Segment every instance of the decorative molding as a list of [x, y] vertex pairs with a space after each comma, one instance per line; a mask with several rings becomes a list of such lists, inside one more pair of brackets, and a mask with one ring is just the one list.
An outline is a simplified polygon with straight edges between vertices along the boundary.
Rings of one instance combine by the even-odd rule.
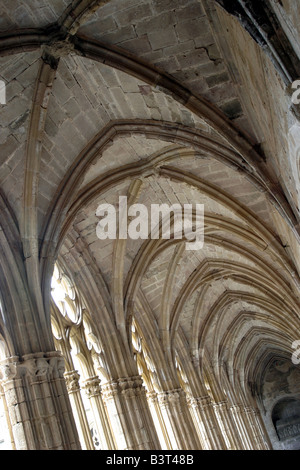
[[132, 377], [122, 378], [112, 381], [106, 383], [102, 385], [102, 393], [105, 400], [109, 399], [114, 396], [118, 395], [122, 395], [126, 397], [130, 397], [139, 396], [144, 393], [146, 397], [146, 392], [145, 388], [143, 384], [143, 379], [139, 376], [134, 376]]
[[163, 392], [158, 394], [158, 399], [159, 403], [161, 406], [165, 406], [179, 404], [182, 398], [186, 399], [186, 396], [185, 392], [181, 389], [173, 389], [175, 390], [165, 391]]
[[203, 410], [208, 407], [213, 405], [211, 397], [207, 395], [202, 397], [192, 398], [192, 403], [191, 403], [193, 407], [197, 407]]
[[30, 378], [35, 377], [43, 377], [52, 375], [52, 378], [63, 378], [65, 367], [64, 358], [57, 352], [50, 352], [48, 353], [39, 353], [24, 355], [21, 360], [17, 357], [8, 358], [0, 363], [0, 381], [6, 382], [24, 377]]
[[255, 412], [255, 410], [250, 406], [245, 406], [244, 408], [244, 412], [247, 414], [254, 414]]
[[147, 392], [146, 397], [147, 395], [147, 400], [152, 403], [154, 404], [158, 402], [158, 394], [154, 391], [150, 391], [152, 392]]
[[118, 395], [118, 385], [117, 381], [111, 381], [102, 385], [102, 389], [103, 399], [106, 401], [117, 395]]
[[0, 378], [1, 382], [7, 382], [17, 378], [18, 372], [18, 366], [17, 362], [13, 362], [7, 361], [8, 362], [2, 361], [0, 365]]
[[95, 377], [91, 377], [88, 379], [84, 381], [82, 389], [83, 388], [84, 389], [86, 394], [88, 398], [90, 398], [101, 395], [101, 388], [100, 383], [101, 383], [100, 379], [96, 376]]
[[68, 392], [69, 393], [75, 393], [80, 391], [80, 386], [79, 382], [80, 376], [77, 371], [73, 370], [75, 371], [66, 372], [64, 375]]
[[230, 409], [234, 414], [240, 414], [242, 413], [242, 409], [241, 405], [237, 404], [233, 405], [232, 406], [231, 404]]
[[227, 409], [228, 407], [228, 402], [226, 401], [221, 401], [223, 402], [214, 403], [213, 406], [216, 410], [220, 410]]
[[144, 392], [145, 392], [145, 389], [143, 385], [143, 379], [139, 376], [133, 376], [135, 377], [122, 378], [118, 380], [119, 387], [121, 391], [121, 394], [128, 396], [132, 396], [139, 395]]

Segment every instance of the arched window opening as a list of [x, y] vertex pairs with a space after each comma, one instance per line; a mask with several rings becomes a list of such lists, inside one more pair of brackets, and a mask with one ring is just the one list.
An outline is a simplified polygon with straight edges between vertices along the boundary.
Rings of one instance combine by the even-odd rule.
[[66, 367], [65, 377], [75, 420], [82, 448], [88, 450], [107, 450], [115, 448], [115, 441], [106, 407], [103, 402], [100, 383], [107, 382], [109, 376], [105, 363], [104, 352], [87, 310], [81, 297], [67, 275], [56, 265], [54, 271], [52, 281], [52, 296], [53, 300], [51, 312], [52, 324], [52, 330], [56, 347], [64, 356]]

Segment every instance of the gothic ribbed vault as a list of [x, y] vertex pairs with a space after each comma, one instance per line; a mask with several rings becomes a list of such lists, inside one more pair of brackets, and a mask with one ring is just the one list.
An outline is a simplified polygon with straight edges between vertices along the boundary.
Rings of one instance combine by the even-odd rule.
[[[155, 0], [58, 1], [30, 0], [23, 2], [0, 2], [0, 77], [6, 84], [7, 104], [0, 108], [1, 189], [0, 284], [3, 314], [1, 330], [8, 358], [55, 350], [51, 330], [51, 280], [55, 263], [64, 269], [80, 293], [108, 357], [109, 381], [138, 375], [132, 347], [133, 322], [155, 367], [156, 392], [165, 393], [182, 387], [177, 371], [180, 363], [192, 397], [209, 396], [215, 405], [229, 400], [232, 405], [253, 406], [253, 399], [265, 417], [264, 426], [271, 426], [271, 409], [283, 392], [276, 388], [275, 374], [281, 374], [279, 364], [291, 362], [288, 371], [292, 371], [293, 342], [299, 338], [299, 202], [299, 124], [286, 81], [298, 79], [299, 29], [293, 22], [293, 2], [260, 2], [274, 9], [282, 42], [262, 47], [249, 25], [247, 32], [224, 3], [210, 0]], [[200, 251], [186, 251], [184, 240], [98, 240], [96, 208], [106, 202], [117, 207], [119, 195], [127, 196], [130, 203], [153, 204], [205, 204], [205, 244]], [[294, 54], [291, 65], [279, 61], [288, 45]], [[225, 441], [211, 437], [211, 447], [226, 448]], [[277, 440], [267, 431], [263, 447]], [[278, 46], [277, 61], [265, 51]], [[279, 409], [276, 422], [283, 418]], [[299, 397], [299, 388], [292, 395]]]

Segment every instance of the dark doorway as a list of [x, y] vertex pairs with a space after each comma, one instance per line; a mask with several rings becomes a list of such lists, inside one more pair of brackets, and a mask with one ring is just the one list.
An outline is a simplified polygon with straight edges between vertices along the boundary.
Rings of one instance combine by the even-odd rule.
[[295, 399], [290, 399], [282, 400], [276, 404], [273, 410], [272, 415], [272, 420], [278, 436], [279, 440], [284, 444], [284, 448], [288, 450], [300, 450], [300, 400]]

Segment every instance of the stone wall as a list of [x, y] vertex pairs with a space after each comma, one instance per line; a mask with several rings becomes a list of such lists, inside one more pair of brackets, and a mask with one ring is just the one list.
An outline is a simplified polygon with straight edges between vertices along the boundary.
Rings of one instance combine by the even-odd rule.
[[262, 390], [262, 406], [264, 410], [263, 417], [270, 437], [275, 450], [300, 450], [300, 367], [294, 366], [289, 360], [275, 360], [269, 367], [265, 375]]

